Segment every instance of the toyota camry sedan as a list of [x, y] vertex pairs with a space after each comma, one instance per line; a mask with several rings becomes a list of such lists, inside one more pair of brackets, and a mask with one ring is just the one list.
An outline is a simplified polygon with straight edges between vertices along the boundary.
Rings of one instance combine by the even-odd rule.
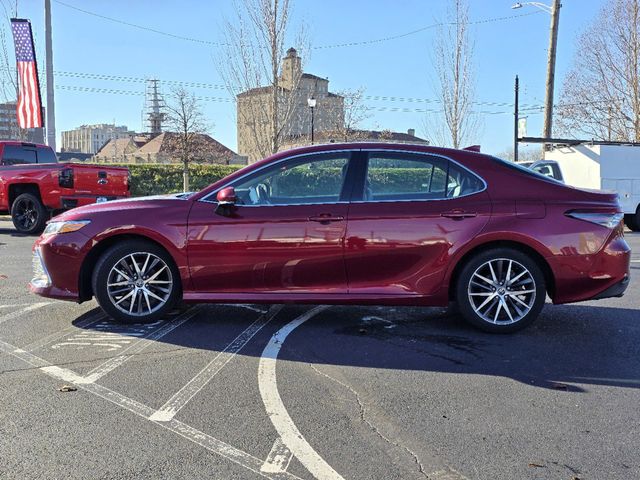
[[108, 315], [120, 322], [148, 322], [163, 316], [179, 302], [355, 304], [445, 306], [455, 301], [466, 321], [488, 332], [512, 332], [531, 324], [541, 312], [547, 296], [556, 304], [619, 296], [623, 295], [629, 280], [630, 249], [624, 239], [620, 204], [615, 193], [576, 189], [512, 163], [475, 152], [405, 144], [353, 143], [312, 146], [283, 152], [246, 167], [196, 193], [130, 199], [76, 208], [52, 219], [33, 248], [34, 277], [29, 286], [34, 293], [47, 297], [82, 302], [94, 297]]

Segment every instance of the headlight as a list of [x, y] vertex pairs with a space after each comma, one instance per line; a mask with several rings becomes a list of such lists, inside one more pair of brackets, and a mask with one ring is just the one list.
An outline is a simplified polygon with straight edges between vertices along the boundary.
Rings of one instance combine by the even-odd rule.
[[79, 230], [91, 222], [88, 220], [82, 220], [78, 221], [64, 221], [52, 222], [48, 223], [44, 231], [44, 235], [57, 234], [67, 233], [72, 232]]

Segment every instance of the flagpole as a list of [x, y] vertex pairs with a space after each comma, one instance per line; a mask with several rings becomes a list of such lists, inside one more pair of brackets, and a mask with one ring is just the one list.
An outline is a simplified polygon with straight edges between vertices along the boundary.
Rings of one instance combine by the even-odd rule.
[[53, 65], [51, 15], [51, 4], [50, 0], [45, 0], [45, 59], [46, 81], [46, 143], [56, 152], [55, 108], [54, 103], [54, 88]]

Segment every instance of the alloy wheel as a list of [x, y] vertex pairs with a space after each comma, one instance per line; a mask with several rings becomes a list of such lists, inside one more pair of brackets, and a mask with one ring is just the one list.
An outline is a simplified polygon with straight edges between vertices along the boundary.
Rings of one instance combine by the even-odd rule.
[[173, 280], [170, 268], [160, 257], [148, 252], [134, 252], [123, 257], [112, 266], [107, 277], [107, 292], [110, 300], [116, 308], [128, 315], [135, 316], [146, 316], [156, 311], [165, 305], [170, 298], [173, 288]]
[[35, 203], [31, 200], [27, 198], [19, 199], [15, 207], [15, 219], [19, 224], [22, 229], [27, 230], [31, 229], [36, 223], [38, 218], [38, 212]]
[[530, 312], [534, 305], [536, 297], [536, 284], [532, 273], [520, 263], [512, 259], [506, 258], [499, 258], [489, 260], [478, 267], [472, 275], [468, 285], [467, 292], [471, 306], [476, 314], [486, 322], [497, 325], [506, 325], [513, 324], [521, 320]]

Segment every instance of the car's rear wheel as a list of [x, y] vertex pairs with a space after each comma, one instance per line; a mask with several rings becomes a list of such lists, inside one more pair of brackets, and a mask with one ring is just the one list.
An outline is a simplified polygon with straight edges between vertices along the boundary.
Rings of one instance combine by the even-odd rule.
[[179, 272], [173, 260], [165, 250], [151, 243], [134, 240], [115, 245], [104, 253], [97, 263], [93, 273], [92, 282], [93, 291], [99, 304], [105, 312], [117, 321], [124, 323], [142, 323], [154, 321], [171, 311], [180, 298], [181, 293]]
[[532, 258], [520, 251], [509, 248], [496, 248], [479, 253], [471, 258], [464, 266], [458, 278], [456, 293], [460, 311], [465, 319], [471, 324], [485, 331], [493, 333], [508, 333], [517, 331], [531, 324], [538, 316], [545, 302], [546, 293], [544, 273]]
[[39, 233], [43, 230], [48, 219], [48, 214], [47, 210], [36, 196], [30, 193], [23, 193], [16, 198], [13, 203], [11, 209], [12, 220], [15, 227], [20, 233], [31, 234]]

